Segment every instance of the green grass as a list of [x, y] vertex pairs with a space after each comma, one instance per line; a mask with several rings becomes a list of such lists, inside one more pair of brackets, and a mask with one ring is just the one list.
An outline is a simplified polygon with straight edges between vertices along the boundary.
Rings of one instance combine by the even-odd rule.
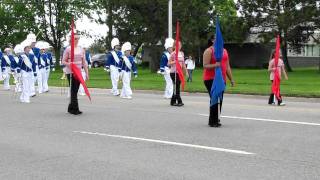
[[[320, 74], [317, 68], [296, 68], [293, 72], [289, 72], [289, 81], [283, 80], [281, 83], [281, 93], [286, 96], [315, 97], [320, 97]], [[236, 82], [236, 87], [231, 87], [228, 82], [227, 91], [228, 93], [251, 94], [265, 95], [269, 94], [271, 88], [269, 78], [269, 74], [266, 69], [233, 69], [233, 75]], [[163, 90], [165, 84], [163, 76], [154, 73], [150, 73], [149, 69], [138, 68], [139, 75], [138, 73], [139, 78], [133, 79], [131, 85], [133, 90], [137, 89], [142, 90]], [[90, 69], [90, 81], [88, 81], [88, 86], [96, 88], [111, 88], [110, 76], [101, 68]], [[186, 83], [185, 91], [190, 92], [206, 92], [202, 79], [202, 69], [199, 68], [194, 71], [192, 83]], [[61, 74], [61, 69], [60, 71], [52, 72], [49, 82], [49, 86], [60, 86], [64, 85], [62, 80], [60, 80]]]

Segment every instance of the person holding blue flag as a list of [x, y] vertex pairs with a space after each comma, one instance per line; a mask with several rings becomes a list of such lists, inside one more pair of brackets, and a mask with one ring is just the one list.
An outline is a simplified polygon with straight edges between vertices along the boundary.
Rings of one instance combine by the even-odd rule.
[[230, 66], [228, 52], [223, 47], [223, 42], [222, 33], [221, 33], [218, 19], [217, 18], [216, 33], [216, 38], [214, 39], [213, 37], [208, 40], [208, 47], [205, 51], [203, 55], [203, 69], [204, 67], [203, 77], [204, 83], [207, 89], [210, 96], [210, 108], [209, 121], [208, 125], [211, 127], [221, 127], [219, 116], [221, 112], [222, 108], [223, 96], [225, 88], [227, 76], [230, 81], [231, 81], [231, 85], [234, 86], [234, 82], [233, 80], [231, 68]]

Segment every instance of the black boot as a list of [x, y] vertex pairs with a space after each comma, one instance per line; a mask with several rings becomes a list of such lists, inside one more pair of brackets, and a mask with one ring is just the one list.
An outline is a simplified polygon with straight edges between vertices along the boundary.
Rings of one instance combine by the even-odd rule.
[[73, 104], [70, 103], [68, 106], [68, 113], [73, 114], [74, 114], [75, 111], [74, 110]]
[[78, 103], [75, 103], [74, 108], [75, 109], [74, 114], [77, 115], [82, 114], [82, 113], [79, 109], [79, 107]]
[[80, 111], [79, 110], [78, 104], [76, 103], [70, 103], [68, 107], [68, 112], [71, 114], [78, 115], [83, 113]]
[[177, 99], [178, 103], [177, 106], [179, 106], [179, 107], [184, 105], [184, 103], [183, 103], [180, 95], [177, 95]]
[[172, 106], [176, 106], [177, 105], [177, 101], [176, 103], [177, 98], [175, 94], [173, 94], [171, 99], [170, 104]]
[[275, 104], [274, 98], [274, 94], [272, 93], [271, 92], [269, 99], [268, 104], [271, 105]]
[[220, 121], [220, 119], [218, 119], [218, 104], [211, 106], [210, 109], [209, 121], [208, 125], [211, 127], [219, 127], [221, 126]]

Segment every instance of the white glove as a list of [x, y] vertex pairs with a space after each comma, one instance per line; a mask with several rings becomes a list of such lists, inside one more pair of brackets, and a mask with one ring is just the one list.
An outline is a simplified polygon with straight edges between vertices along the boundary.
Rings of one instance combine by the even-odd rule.
[[55, 68], [52, 68], [52, 72], [56, 71], [55, 70]]
[[4, 74], [2, 74], [2, 79], [6, 79], [8, 77]]
[[88, 65], [89, 69], [91, 69], [91, 65]]
[[139, 75], [134, 75], [134, 78], [137, 78], [138, 76]]

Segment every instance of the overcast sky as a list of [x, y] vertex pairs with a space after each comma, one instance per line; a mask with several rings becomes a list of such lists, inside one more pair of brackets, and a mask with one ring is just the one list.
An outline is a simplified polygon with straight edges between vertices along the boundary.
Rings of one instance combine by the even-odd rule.
[[83, 36], [80, 38], [79, 45], [83, 46], [84, 47], [88, 47], [93, 44], [95, 40], [100, 38], [102, 37], [106, 37], [107, 35], [108, 29], [107, 25], [100, 25], [94, 22], [90, 21], [90, 19], [86, 16], [81, 19], [76, 21], [75, 25], [76, 25], [77, 30], [84, 32], [87, 32], [91, 36], [93, 37], [87, 37]]

